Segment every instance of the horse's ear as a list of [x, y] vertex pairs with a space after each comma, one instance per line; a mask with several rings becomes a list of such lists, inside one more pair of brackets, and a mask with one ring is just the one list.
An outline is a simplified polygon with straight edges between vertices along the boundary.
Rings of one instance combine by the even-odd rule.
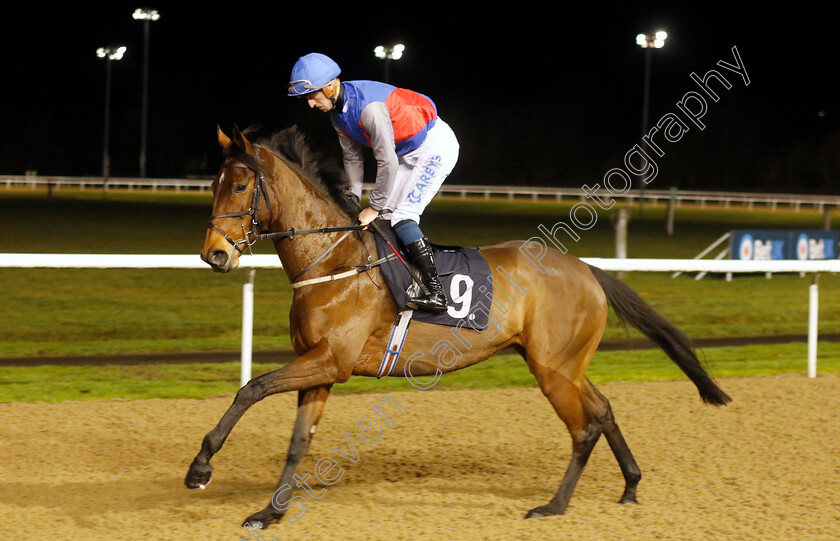
[[232, 143], [231, 139], [225, 134], [219, 126], [217, 126], [217, 135], [219, 144], [225, 154], [228, 153]]
[[244, 150], [249, 154], [254, 154], [254, 150], [252, 144], [248, 140], [241, 132], [238, 127], [234, 125], [233, 134], [233, 141], [236, 145]]

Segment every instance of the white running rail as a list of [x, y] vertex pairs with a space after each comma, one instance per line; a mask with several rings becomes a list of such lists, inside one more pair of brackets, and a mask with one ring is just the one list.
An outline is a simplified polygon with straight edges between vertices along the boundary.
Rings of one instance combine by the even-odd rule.
[[[840, 206], [840, 195], [830, 195], [777, 193], [763, 193], [654, 189], [639, 190], [633, 189], [621, 194], [614, 194], [609, 197], [633, 203], [642, 199], [653, 205], [672, 201], [678, 206], [685, 203], [698, 205], [703, 208], [707, 204], [721, 205], [728, 208], [732, 205], [744, 206], [751, 210], [756, 206], [774, 211], [781, 207], [799, 212], [803, 207], [822, 211]], [[586, 194], [579, 188], [567, 187], [512, 186], [490, 185], [457, 185], [444, 183], [438, 193], [462, 198], [470, 197], [521, 199], [562, 201], [567, 200], [584, 200]], [[16, 189], [59, 191], [68, 189], [89, 190], [103, 190], [103, 177], [40, 176], [36, 175], [0, 175], [0, 186], [7, 190]], [[206, 178], [137, 178], [109, 177], [107, 184], [108, 189], [141, 190], [157, 191], [162, 190], [210, 192], [212, 179]], [[373, 188], [373, 183], [366, 183], [363, 187], [363, 193], [369, 193]]]
[[[840, 260], [784, 260], [754, 261], [740, 260], [580, 258], [586, 263], [608, 271], [643, 272], [778, 273], [797, 273], [814, 275], [809, 290], [807, 373], [809, 377], [816, 377], [818, 324], [818, 277], [820, 273], [840, 273]], [[36, 253], [1, 253], [0, 258], [0, 268], [126, 268], [145, 269], [160, 268], [207, 269], [207, 265], [196, 255], [122, 254], [58, 254]], [[248, 280], [243, 287], [243, 327], [241, 361], [241, 386], [251, 379], [253, 307], [254, 291], [253, 285], [254, 271], [258, 268], [282, 268], [282, 264], [275, 254], [249, 255], [240, 257], [240, 268], [251, 269]]]

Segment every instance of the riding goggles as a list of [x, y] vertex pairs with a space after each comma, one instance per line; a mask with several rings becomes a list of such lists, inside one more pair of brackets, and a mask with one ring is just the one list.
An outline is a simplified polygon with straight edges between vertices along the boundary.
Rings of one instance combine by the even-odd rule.
[[313, 85], [310, 80], [298, 80], [289, 82], [288, 91], [290, 96], [294, 96], [307, 94], [320, 89], [323, 87]]

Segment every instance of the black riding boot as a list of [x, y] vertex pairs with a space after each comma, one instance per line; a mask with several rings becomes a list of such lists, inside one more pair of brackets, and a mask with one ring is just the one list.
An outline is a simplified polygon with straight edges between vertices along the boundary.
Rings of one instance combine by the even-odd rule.
[[434, 312], [445, 312], [447, 308], [446, 299], [443, 288], [439, 278], [435, 263], [433, 251], [427, 239], [423, 237], [407, 245], [406, 249], [412, 262], [422, 274], [423, 282], [430, 293], [428, 296], [421, 292], [409, 301], [408, 306], [412, 308]]

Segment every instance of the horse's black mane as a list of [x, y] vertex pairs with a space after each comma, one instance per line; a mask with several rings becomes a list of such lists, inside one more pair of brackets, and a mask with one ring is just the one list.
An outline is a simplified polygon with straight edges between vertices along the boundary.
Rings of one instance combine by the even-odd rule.
[[301, 173], [304, 178], [328, 195], [348, 216], [355, 219], [361, 210], [360, 202], [350, 191], [349, 181], [344, 170], [336, 160], [330, 159], [320, 152], [313, 149], [306, 140], [305, 136], [295, 125], [274, 133], [268, 137], [257, 140], [255, 144], [266, 148], [279, 156]]

